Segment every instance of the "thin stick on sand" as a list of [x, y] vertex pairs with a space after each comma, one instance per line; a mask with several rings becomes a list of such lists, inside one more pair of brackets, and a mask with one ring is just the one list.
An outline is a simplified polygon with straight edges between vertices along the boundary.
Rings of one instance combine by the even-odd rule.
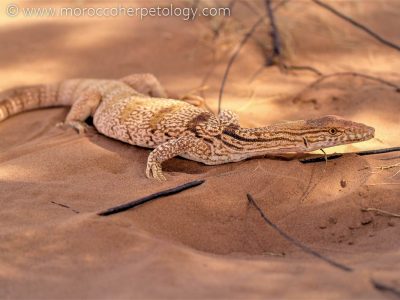
[[315, 68], [311, 66], [305, 66], [289, 65], [283, 64], [282, 67], [283, 69], [288, 71], [292, 70], [297, 71], [295, 70], [302, 71], [308, 71], [313, 73], [318, 76], [322, 76], [324, 75], [322, 72]]
[[[400, 151], [400, 147], [393, 147], [391, 148], [386, 148], [382, 149], [370, 150], [355, 152], [351, 152], [347, 154], [356, 154], [360, 156], [362, 156], [378, 154], [386, 153]], [[326, 157], [324, 156], [312, 158], [301, 159], [300, 162], [305, 164], [308, 163], [325, 162], [326, 160], [330, 160], [338, 158], [343, 156], [343, 154], [337, 153], [339, 154], [334, 154]]]
[[364, 151], [356, 152], [356, 154], [362, 156], [366, 155], [370, 155], [386, 153], [400, 151], [400, 147], [391, 147], [393, 148], [388, 148], [372, 150], [368, 150]]
[[258, 19], [244, 36], [237, 46], [236, 46], [235, 50], [229, 60], [226, 68], [224, 73], [220, 88], [218, 102], [218, 115], [221, 111], [221, 108], [222, 98], [224, 91], [225, 84], [228, 77], [229, 72], [240, 51], [242, 48], [258, 27], [263, 21], [265, 17], [263, 16]]
[[106, 216], [124, 211], [142, 204], [149, 201], [159, 198], [164, 197], [178, 193], [190, 188], [200, 185], [206, 181], [204, 180], [196, 180], [173, 188], [158, 192], [141, 198], [121, 205], [114, 207], [108, 209], [98, 213], [96, 213], [100, 216]]
[[270, 66], [276, 64], [277, 60], [279, 60], [281, 56], [282, 51], [281, 48], [281, 41], [278, 29], [275, 21], [275, 17], [273, 11], [272, 4], [271, 0], [265, 0], [265, 5], [270, 22], [270, 31], [269, 33], [272, 41], [273, 47], [273, 51], [271, 56], [268, 60], [266, 64], [268, 66]]
[[380, 282], [373, 279], [371, 279], [371, 282], [375, 289], [376, 289], [383, 292], [388, 292], [400, 298], [400, 290], [395, 288], [396, 287], [389, 286], [385, 284]]
[[384, 170], [395, 168], [400, 167], [400, 163], [396, 163], [396, 164], [381, 166], [376, 167], [377, 169]]
[[360, 210], [364, 212], [368, 212], [370, 211], [375, 212], [379, 214], [387, 216], [400, 218], [400, 214], [393, 213], [383, 210], [376, 208], [363, 208]]
[[392, 48], [398, 51], [400, 51], [400, 46], [395, 44], [392, 42], [385, 39], [364, 25], [354, 20], [340, 12], [331, 6], [319, 0], [312, 0], [314, 3], [324, 8], [339, 17], [345, 20], [350, 23], [354, 26], [360, 29], [368, 34], [383, 44]]
[[341, 269], [342, 271], [351, 272], [353, 271], [353, 269], [349, 267], [339, 263], [329, 258], [324, 256], [316, 251], [303, 244], [299, 241], [293, 238], [286, 233], [275, 224], [271, 221], [269, 219], [261, 209], [250, 194], [247, 194], [248, 201], [258, 210], [261, 216], [267, 224], [277, 231], [280, 235], [293, 244], [305, 252], [318, 258], [337, 268]]
[[296, 103], [297, 102], [298, 102], [303, 95], [308, 91], [314, 88], [322, 82], [329, 78], [341, 76], [348, 76], [365, 78], [366, 79], [377, 82], [390, 87], [394, 89], [396, 93], [397, 92], [400, 92], [400, 86], [396, 84], [378, 77], [373, 76], [361, 73], [353, 72], [336, 72], [338, 73], [333, 73], [320, 76], [320, 77], [307, 86], [293, 97], [292, 98], [292, 102]]
[[[307, 253], [314, 256], [343, 271], [349, 272], [353, 272], [355, 270], [347, 266], [334, 261], [329, 258], [322, 255], [316, 251], [303, 244], [299, 241], [293, 238], [283, 231], [275, 224], [271, 221], [268, 218], [258, 205], [250, 194], [247, 194], [248, 201], [258, 210], [260, 214], [264, 221], [274, 229], [282, 236], [287, 240]], [[390, 293], [400, 298], [400, 290], [394, 287], [381, 282], [371, 278], [370, 281], [373, 287], [379, 291], [384, 292]]]

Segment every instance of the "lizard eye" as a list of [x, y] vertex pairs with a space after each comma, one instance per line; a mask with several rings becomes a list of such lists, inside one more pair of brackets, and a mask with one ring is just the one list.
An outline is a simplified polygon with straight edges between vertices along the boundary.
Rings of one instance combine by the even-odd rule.
[[331, 128], [328, 130], [329, 134], [333, 135], [337, 134], [338, 130], [335, 128]]

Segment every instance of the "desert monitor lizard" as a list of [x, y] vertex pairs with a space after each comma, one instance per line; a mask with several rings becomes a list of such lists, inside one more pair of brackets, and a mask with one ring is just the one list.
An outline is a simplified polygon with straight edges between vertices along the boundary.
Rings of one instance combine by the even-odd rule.
[[180, 100], [168, 99], [164, 90], [157, 79], [152, 74], [134, 74], [118, 80], [80, 79], [66, 80], [55, 84], [41, 85], [11, 89], [0, 94], [0, 121], [21, 112], [42, 107], [72, 106], [63, 124], [74, 128], [80, 133], [84, 132], [87, 125], [83, 122], [91, 115], [93, 118], [93, 124], [98, 131], [107, 136], [130, 144], [154, 149], [148, 157], [146, 172], [147, 177], [165, 181], [161, 166], [164, 161], [179, 156], [209, 165], [214, 165], [239, 161], [256, 156], [294, 152], [307, 152], [329, 147], [368, 140], [374, 137], [374, 128], [334, 116], [325, 116], [317, 119], [303, 120], [281, 123], [259, 128], [241, 128], [237, 117], [232, 111], [223, 111], [217, 116], [201, 107], [195, 106]]

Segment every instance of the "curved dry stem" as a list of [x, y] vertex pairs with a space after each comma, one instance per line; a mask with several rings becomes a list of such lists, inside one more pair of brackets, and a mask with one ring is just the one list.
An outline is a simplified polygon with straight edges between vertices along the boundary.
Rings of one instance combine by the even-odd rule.
[[312, 0], [314, 3], [324, 8], [339, 17], [345, 20], [350, 23], [354, 26], [360, 29], [368, 34], [374, 38], [381, 43], [398, 51], [400, 51], [400, 46], [393, 43], [385, 39], [364, 25], [354, 20], [335, 9], [331, 6], [319, 0]]
[[296, 102], [300, 100], [301, 96], [302, 96], [308, 91], [312, 89], [327, 79], [334, 77], [341, 76], [348, 76], [359, 77], [378, 82], [387, 86], [394, 88], [396, 92], [400, 92], [400, 86], [386, 80], [373, 76], [365, 74], [354, 72], [337, 72], [339, 73], [335, 73], [324, 75], [323, 75], [307, 86], [301, 91], [295, 95], [292, 99], [292, 102]]
[[255, 31], [260, 24], [261, 24], [264, 19], [264, 17], [260, 17], [253, 25], [250, 29], [244, 36], [243, 38], [237, 46], [233, 54], [230, 58], [228, 62], [226, 70], [225, 70], [220, 89], [219, 93], [218, 106], [218, 115], [221, 111], [221, 106], [222, 98], [226, 81], [228, 77], [229, 72], [240, 51], [245, 44]]

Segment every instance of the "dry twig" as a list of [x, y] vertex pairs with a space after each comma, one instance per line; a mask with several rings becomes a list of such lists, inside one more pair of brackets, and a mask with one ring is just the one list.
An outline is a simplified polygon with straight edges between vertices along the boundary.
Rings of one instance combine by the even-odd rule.
[[349, 76], [360, 77], [371, 80], [375, 81], [388, 86], [394, 88], [396, 92], [400, 92], [400, 86], [388, 81], [384, 80], [380, 78], [360, 73], [354, 72], [337, 72], [339, 73], [335, 73], [324, 75], [320, 77], [306, 87], [292, 98], [292, 101], [295, 102], [299, 101], [301, 96], [306, 92], [312, 89], [322, 82], [323, 81], [330, 78], [338, 76]]
[[370, 155], [379, 154], [393, 152], [400, 151], [400, 147], [392, 147], [390, 148], [379, 149], [373, 150], [369, 150], [356, 152], [356, 154], [361, 155], [359, 156]]
[[280, 57], [282, 53], [281, 46], [281, 41], [278, 29], [276, 24], [272, 6], [272, 1], [270, 0], [265, 0], [265, 5], [267, 10], [267, 14], [269, 18], [270, 22], [270, 34], [272, 41], [273, 46], [272, 53], [271, 57], [267, 60], [266, 65], [267, 66], [275, 65], [276, 64], [280, 65], [279, 64]]
[[370, 29], [364, 25], [354, 20], [333, 8], [333, 7], [319, 0], [312, 0], [314, 3], [326, 9], [337, 16], [345, 20], [350, 23], [354, 26], [360, 29], [368, 34], [383, 44], [392, 48], [398, 51], [400, 51], [400, 46], [397, 45], [383, 38], [378, 34], [374, 32]]
[[303, 66], [289, 65], [283, 64], [282, 67], [284, 70], [288, 70], [288, 71], [292, 70], [303, 71], [309, 71], [317, 75], [318, 76], [323, 76], [323, 73], [317, 69], [313, 67], [309, 66]]
[[320, 156], [312, 158], [307, 158], [298, 160], [300, 161], [300, 162], [305, 164], [310, 163], [322, 162], [324, 161], [336, 159], [343, 156], [343, 154], [331, 154], [333, 155], [325, 156]]
[[[400, 167], [400, 163], [397, 163], [392, 165], [380, 166], [374, 168], [381, 170], [379, 171], [388, 170], [394, 168]], [[396, 175], [400, 173], [400, 168], [395, 174], [390, 177], [395, 177]], [[379, 172], [371, 172], [374, 173], [381, 173]]]
[[371, 279], [371, 282], [374, 287], [375, 288], [380, 291], [385, 292], [389, 292], [396, 296], [400, 298], [400, 290], [394, 287], [390, 286], [387, 285], [373, 279]]
[[[393, 148], [378, 149], [374, 150], [370, 150], [355, 152], [345, 153], [348, 154], [356, 154], [360, 156], [379, 154], [391, 152], [400, 151], [400, 147], [391, 147]], [[323, 161], [335, 159], [343, 156], [343, 154], [341, 153], [336, 153], [338, 154], [333, 154], [326, 157], [325, 156], [321, 156], [312, 158], [309, 158], [298, 160], [302, 163], [308, 163], [323, 162]]]
[[221, 111], [221, 106], [222, 98], [226, 81], [228, 77], [229, 72], [231, 68], [241, 49], [246, 43], [251, 36], [257, 28], [263, 21], [265, 17], [260, 17], [253, 25], [250, 29], [244, 36], [240, 43], [236, 46], [235, 50], [230, 58], [228, 62], [227, 67], [224, 73], [219, 93], [218, 106], [218, 115]]
[[286, 3], [283, 1], [274, 8], [272, 6], [272, 0], [265, 0], [265, 4], [270, 22], [270, 34], [272, 41], [272, 45], [273, 47], [271, 57], [268, 58], [266, 62], [266, 67], [275, 65], [279, 66], [281, 70], [289, 71], [290, 70], [310, 71], [319, 76], [324, 75], [320, 71], [313, 67], [309, 66], [301, 66], [289, 65], [285, 64], [282, 60], [282, 42], [278, 28], [276, 22], [274, 12], [279, 5]]
[[349, 272], [353, 271], [353, 269], [349, 267], [339, 263], [321, 254], [307, 246], [303, 244], [299, 241], [293, 238], [286, 233], [275, 224], [271, 221], [269, 219], [261, 209], [250, 194], [247, 194], [248, 201], [258, 210], [261, 216], [267, 224], [271, 226], [274, 229], [282, 236], [287, 240], [304, 251], [305, 252], [318, 258], [326, 262], [331, 265], [344, 271]]
[[50, 201], [51, 203], [59, 206], [65, 208], [69, 209], [74, 212], [74, 213], [79, 214], [80, 212], [74, 209], [67, 205], [53, 201]]
[[[323, 75], [320, 71], [312, 67], [308, 66], [293, 66], [287, 65], [280, 61], [280, 59], [282, 52], [279, 32], [275, 21], [274, 12], [279, 6], [289, 1], [290, 0], [284, 0], [280, 2], [277, 6], [273, 8], [272, 5], [271, 0], [265, 0], [266, 7], [268, 16], [270, 21], [270, 35], [272, 39], [273, 43], [273, 51], [271, 57], [267, 59], [266, 66], [278, 65], [280, 68], [288, 70], [303, 70], [310, 71], [318, 75]], [[233, 53], [228, 62], [227, 67], [224, 73], [219, 93], [218, 106], [218, 115], [221, 110], [221, 106], [222, 98], [226, 81], [230, 70], [239, 53], [242, 48], [253, 34], [258, 27], [264, 20], [265, 16], [261, 16], [253, 25], [236, 47]]]
[[175, 194], [183, 191], [190, 188], [200, 185], [206, 181], [204, 180], [194, 180], [196, 181], [189, 182], [179, 186], [152, 194], [130, 202], [128, 203], [113, 207], [98, 213], [97, 214], [101, 216], [106, 216], [124, 211], [126, 210], [142, 204], [149, 201], [159, 198]]
[[361, 211], [366, 212], [372, 211], [377, 213], [380, 214], [388, 216], [400, 218], [400, 214], [393, 213], [383, 210], [375, 208], [361, 208]]

